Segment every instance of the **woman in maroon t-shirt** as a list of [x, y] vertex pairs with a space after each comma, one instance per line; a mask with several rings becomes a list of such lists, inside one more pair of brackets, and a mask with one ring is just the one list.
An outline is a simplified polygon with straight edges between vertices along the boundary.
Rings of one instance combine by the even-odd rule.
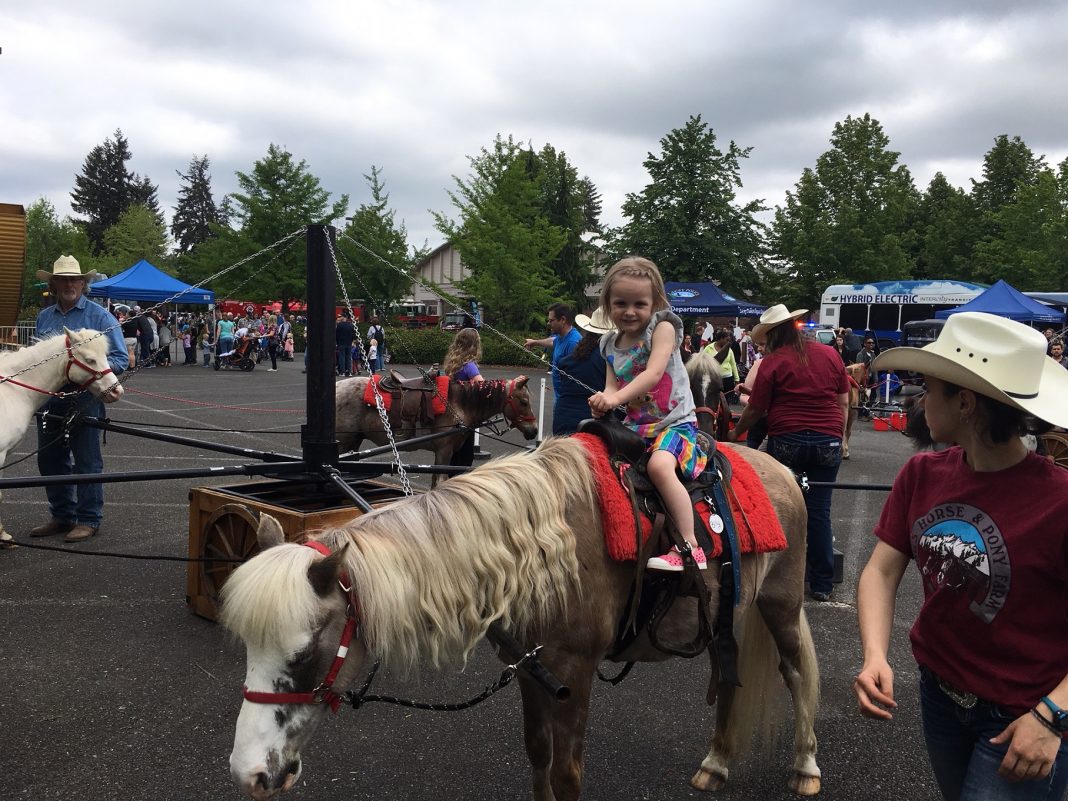
[[[832, 348], [803, 337], [793, 322], [808, 310], [789, 311], [780, 303], [766, 311], [753, 331], [753, 339], [758, 342], [766, 338], [764, 357], [747, 404], [731, 436], [732, 442], [739, 439], [767, 413], [768, 453], [798, 474], [805, 474], [810, 481], [831, 483], [835, 481], [841, 461], [849, 385], [843, 362]], [[830, 516], [832, 493], [829, 487], [811, 487], [804, 495], [809, 518], [806, 577], [812, 598], [818, 601], [829, 601], [833, 586], [833, 540]]]
[[858, 612], [864, 662], [853, 686], [863, 716], [886, 720], [897, 705], [888, 654], [897, 589], [910, 561], [915, 561], [922, 580], [924, 600], [910, 636], [914, 656], [920, 667], [920, 704], [927, 751], [942, 794], [947, 800], [1064, 799], [1068, 782], [1068, 604], [1068, 472], [1026, 449], [1020, 435], [1054, 424], [1068, 427], [1068, 373], [1046, 357], [1043, 335], [1019, 323], [984, 313], [961, 313], [951, 316], [935, 342], [923, 348], [892, 348], [875, 359], [878, 370], [904, 369], [924, 374], [927, 384], [924, 412], [933, 440], [956, 446], [937, 453], [921, 453], [909, 460], [898, 476], [874, 532], [879, 539], [858, 584]]

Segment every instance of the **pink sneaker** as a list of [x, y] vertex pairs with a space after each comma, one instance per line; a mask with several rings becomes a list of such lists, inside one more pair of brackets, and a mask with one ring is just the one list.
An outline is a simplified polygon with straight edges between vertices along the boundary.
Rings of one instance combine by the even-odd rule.
[[[674, 547], [665, 554], [650, 558], [647, 563], [648, 569], [672, 572], [680, 572], [684, 570], [684, 565], [681, 553]], [[707, 570], [707, 562], [706, 555], [701, 547], [692, 549], [692, 556], [699, 570]]]

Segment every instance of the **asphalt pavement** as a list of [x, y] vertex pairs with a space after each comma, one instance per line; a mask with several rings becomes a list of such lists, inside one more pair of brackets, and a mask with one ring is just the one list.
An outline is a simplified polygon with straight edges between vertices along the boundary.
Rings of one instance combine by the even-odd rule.
[[[113, 484], [106, 488], [105, 522], [98, 536], [77, 547], [46, 539], [61, 552], [21, 548], [0, 553], [0, 798], [57, 801], [182, 801], [238, 798], [227, 768], [244, 671], [243, 651], [219, 627], [188, 612], [185, 563], [78, 555], [77, 550], [183, 558], [188, 548], [189, 488], [248, 480], [232, 479]], [[452, 715], [371, 704], [357, 712], [345, 709], [322, 727], [305, 755], [303, 776], [290, 798], [323, 801], [378, 799], [520, 799], [529, 797], [529, 770], [522, 742], [518, 690], [512, 686], [477, 708]], [[833, 510], [837, 547], [844, 552], [845, 579], [828, 604], [806, 603], [820, 663], [823, 696], [816, 726], [825, 800], [938, 799], [921, 741], [915, 671], [906, 632], [919, 604], [920, 586], [910, 572], [902, 591], [892, 647], [900, 706], [892, 722], [879, 724], [859, 718], [850, 688], [860, 657], [855, 618], [855, 582], [872, 544], [871, 530], [886, 494], [881, 491], [837, 490]], [[702, 703], [709, 671], [705, 658], [638, 666], [621, 686], [595, 688], [586, 743], [585, 799], [688, 799], [704, 797], [687, 784], [710, 746], [713, 712]], [[128, 394], [107, 410], [111, 419], [244, 447], [298, 453], [306, 387], [299, 360], [268, 373], [263, 364], [250, 373], [179, 366], [140, 372], [127, 384]], [[241, 465], [245, 459], [110, 433], [103, 452], [109, 472]], [[483, 646], [462, 673], [378, 678], [377, 692], [438, 701], [457, 701], [476, 694], [499, 675], [501, 666]], [[792, 710], [784, 688], [770, 702], [782, 708], [782, 738], [769, 761], [748, 758], [736, 765], [723, 799], [786, 799]], [[888, 485], [911, 451], [905, 438], [858, 422], [840, 481]], [[49, 517], [43, 488], [6, 490], [0, 512], [9, 531], [28, 543], [28, 530]], [[481, 449], [497, 456], [528, 445], [515, 433], [482, 436]], [[5, 477], [36, 475], [33, 457], [6, 470]], [[36, 448], [32, 432], [7, 458], [12, 462]], [[545, 424], [551, 421], [551, 384], [545, 394]], [[487, 368], [486, 377], [513, 376], [514, 372]], [[429, 451], [416, 451], [411, 461], [430, 462]], [[544, 373], [531, 376], [536, 400]]]

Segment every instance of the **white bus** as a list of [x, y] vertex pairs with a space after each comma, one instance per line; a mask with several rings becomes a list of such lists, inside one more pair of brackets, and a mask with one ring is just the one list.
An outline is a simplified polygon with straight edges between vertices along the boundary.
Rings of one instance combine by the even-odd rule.
[[821, 326], [852, 328], [856, 333], [873, 332], [882, 345], [901, 344], [904, 323], [933, 318], [936, 311], [961, 305], [970, 301], [987, 289], [987, 285], [953, 280], [932, 279], [919, 281], [894, 281], [847, 285], [832, 285], [822, 295], [819, 319]]

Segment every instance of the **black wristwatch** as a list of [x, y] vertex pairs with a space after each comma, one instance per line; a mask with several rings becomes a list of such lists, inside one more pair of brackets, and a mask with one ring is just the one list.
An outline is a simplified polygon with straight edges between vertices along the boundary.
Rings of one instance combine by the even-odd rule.
[[1040, 703], [1044, 704], [1050, 711], [1052, 715], [1052, 724], [1055, 729], [1063, 734], [1068, 732], [1068, 711], [1062, 709], [1047, 696], [1040, 698]]

